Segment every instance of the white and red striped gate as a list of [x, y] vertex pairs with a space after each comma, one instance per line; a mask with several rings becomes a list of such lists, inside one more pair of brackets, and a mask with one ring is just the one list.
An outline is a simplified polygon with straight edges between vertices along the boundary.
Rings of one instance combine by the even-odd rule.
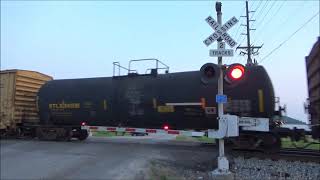
[[148, 129], [140, 128], [122, 127], [114, 127], [96, 126], [88, 126], [84, 125], [86, 126], [81, 126], [81, 129], [83, 129], [87, 130], [90, 134], [93, 132], [121, 132], [134, 133], [138, 133], [165, 134], [177, 135], [190, 136], [197, 137], [204, 136], [205, 134], [205, 132], [192, 131], [179, 130], [161, 129]]

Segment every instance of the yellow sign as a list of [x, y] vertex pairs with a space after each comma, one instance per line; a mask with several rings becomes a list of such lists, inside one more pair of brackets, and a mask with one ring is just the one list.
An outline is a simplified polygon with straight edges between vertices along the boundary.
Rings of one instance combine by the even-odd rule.
[[163, 113], [175, 112], [174, 111], [174, 106], [159, 106], [157, 107], [158, 109], [157, 108], [158, 112]]
[[80, 107], [80, 103], [66, 103], [62, 102], [64, 103], [53, 104], [49, 104], [49, 108], [52, 109], [79, 109]]
[[104, 110], [107, 110], [107, 101], [105, 99], [103, 102], [103, 106]]

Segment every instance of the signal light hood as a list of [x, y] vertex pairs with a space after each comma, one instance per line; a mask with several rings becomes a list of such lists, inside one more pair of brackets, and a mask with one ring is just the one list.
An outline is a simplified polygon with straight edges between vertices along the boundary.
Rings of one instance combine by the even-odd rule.
[[201, 81], [205, 84], [216, 83], [220, 75], [220, 71], [218, 65], [211, 63], [207, 63], [203, 65], [200, 70]]

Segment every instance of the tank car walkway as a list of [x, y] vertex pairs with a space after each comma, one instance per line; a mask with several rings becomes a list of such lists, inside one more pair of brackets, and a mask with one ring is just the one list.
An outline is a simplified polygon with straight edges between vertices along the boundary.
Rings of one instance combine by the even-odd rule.
[[[202, 146], [198, 143], [187, 143], [171, 141], [169, 137], [152, 137], [145, 136], [143, 137], [113, 138], [95, 137], [91, 137], [87, 140], [82, 142], [77, 141], [67, 142], [52, 142], [32, 140], [1, 140], [1, 146], [0, 150], [1, 158], [1, 174], [0, 179], [60, 179], [64, 178], [71, 179], [149, 179], [158, 176], [154, 173], [162, 172], [161, 167], [167, 167], [166, 171], [170, 171], [171, 168], [181, 167], [189, 169], [193, 171], [205, 171], [213, 168], [211, 162], [215, 162], [215, 147]], [[160, 167], [161, 163], [166, 165]], [[207, 165], [211, 163], [211, 168]]]

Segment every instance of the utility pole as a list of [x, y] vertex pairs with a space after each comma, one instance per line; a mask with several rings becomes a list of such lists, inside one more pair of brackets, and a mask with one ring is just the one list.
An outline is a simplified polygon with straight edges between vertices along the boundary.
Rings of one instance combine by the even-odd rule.
[[[253, 64], [252, 60], [251, 55], [257, 55], [260, 48], [262, 48], [262, 44], [261, 46], [251, 46], [250, 37], [250, 31], [253, 30], [257, 30], [255, 29], [250, 29], [250, 21], [256, 21], [249, 18], [249, 13], [255, 11], [249, 11], [248, 5], [248, 1], [246, 1], [246, 16], [240, 16], [242, 17], [246, 17], [246, 24], [241, 24], [241, 26], [246, 26], [246, 33], [247, 34], [241, 33], [241, 35], [246, 35], [247, 37], [247, 46], [239, 46], [235, 49], [245, 49], [246, 51], [247, 52], [242, 51], [241, 50], [240, 55], [247, 55], [247, 64], [245, 65], [253, 65]], [[254, 50], [257, 49], [256, 51]]]

